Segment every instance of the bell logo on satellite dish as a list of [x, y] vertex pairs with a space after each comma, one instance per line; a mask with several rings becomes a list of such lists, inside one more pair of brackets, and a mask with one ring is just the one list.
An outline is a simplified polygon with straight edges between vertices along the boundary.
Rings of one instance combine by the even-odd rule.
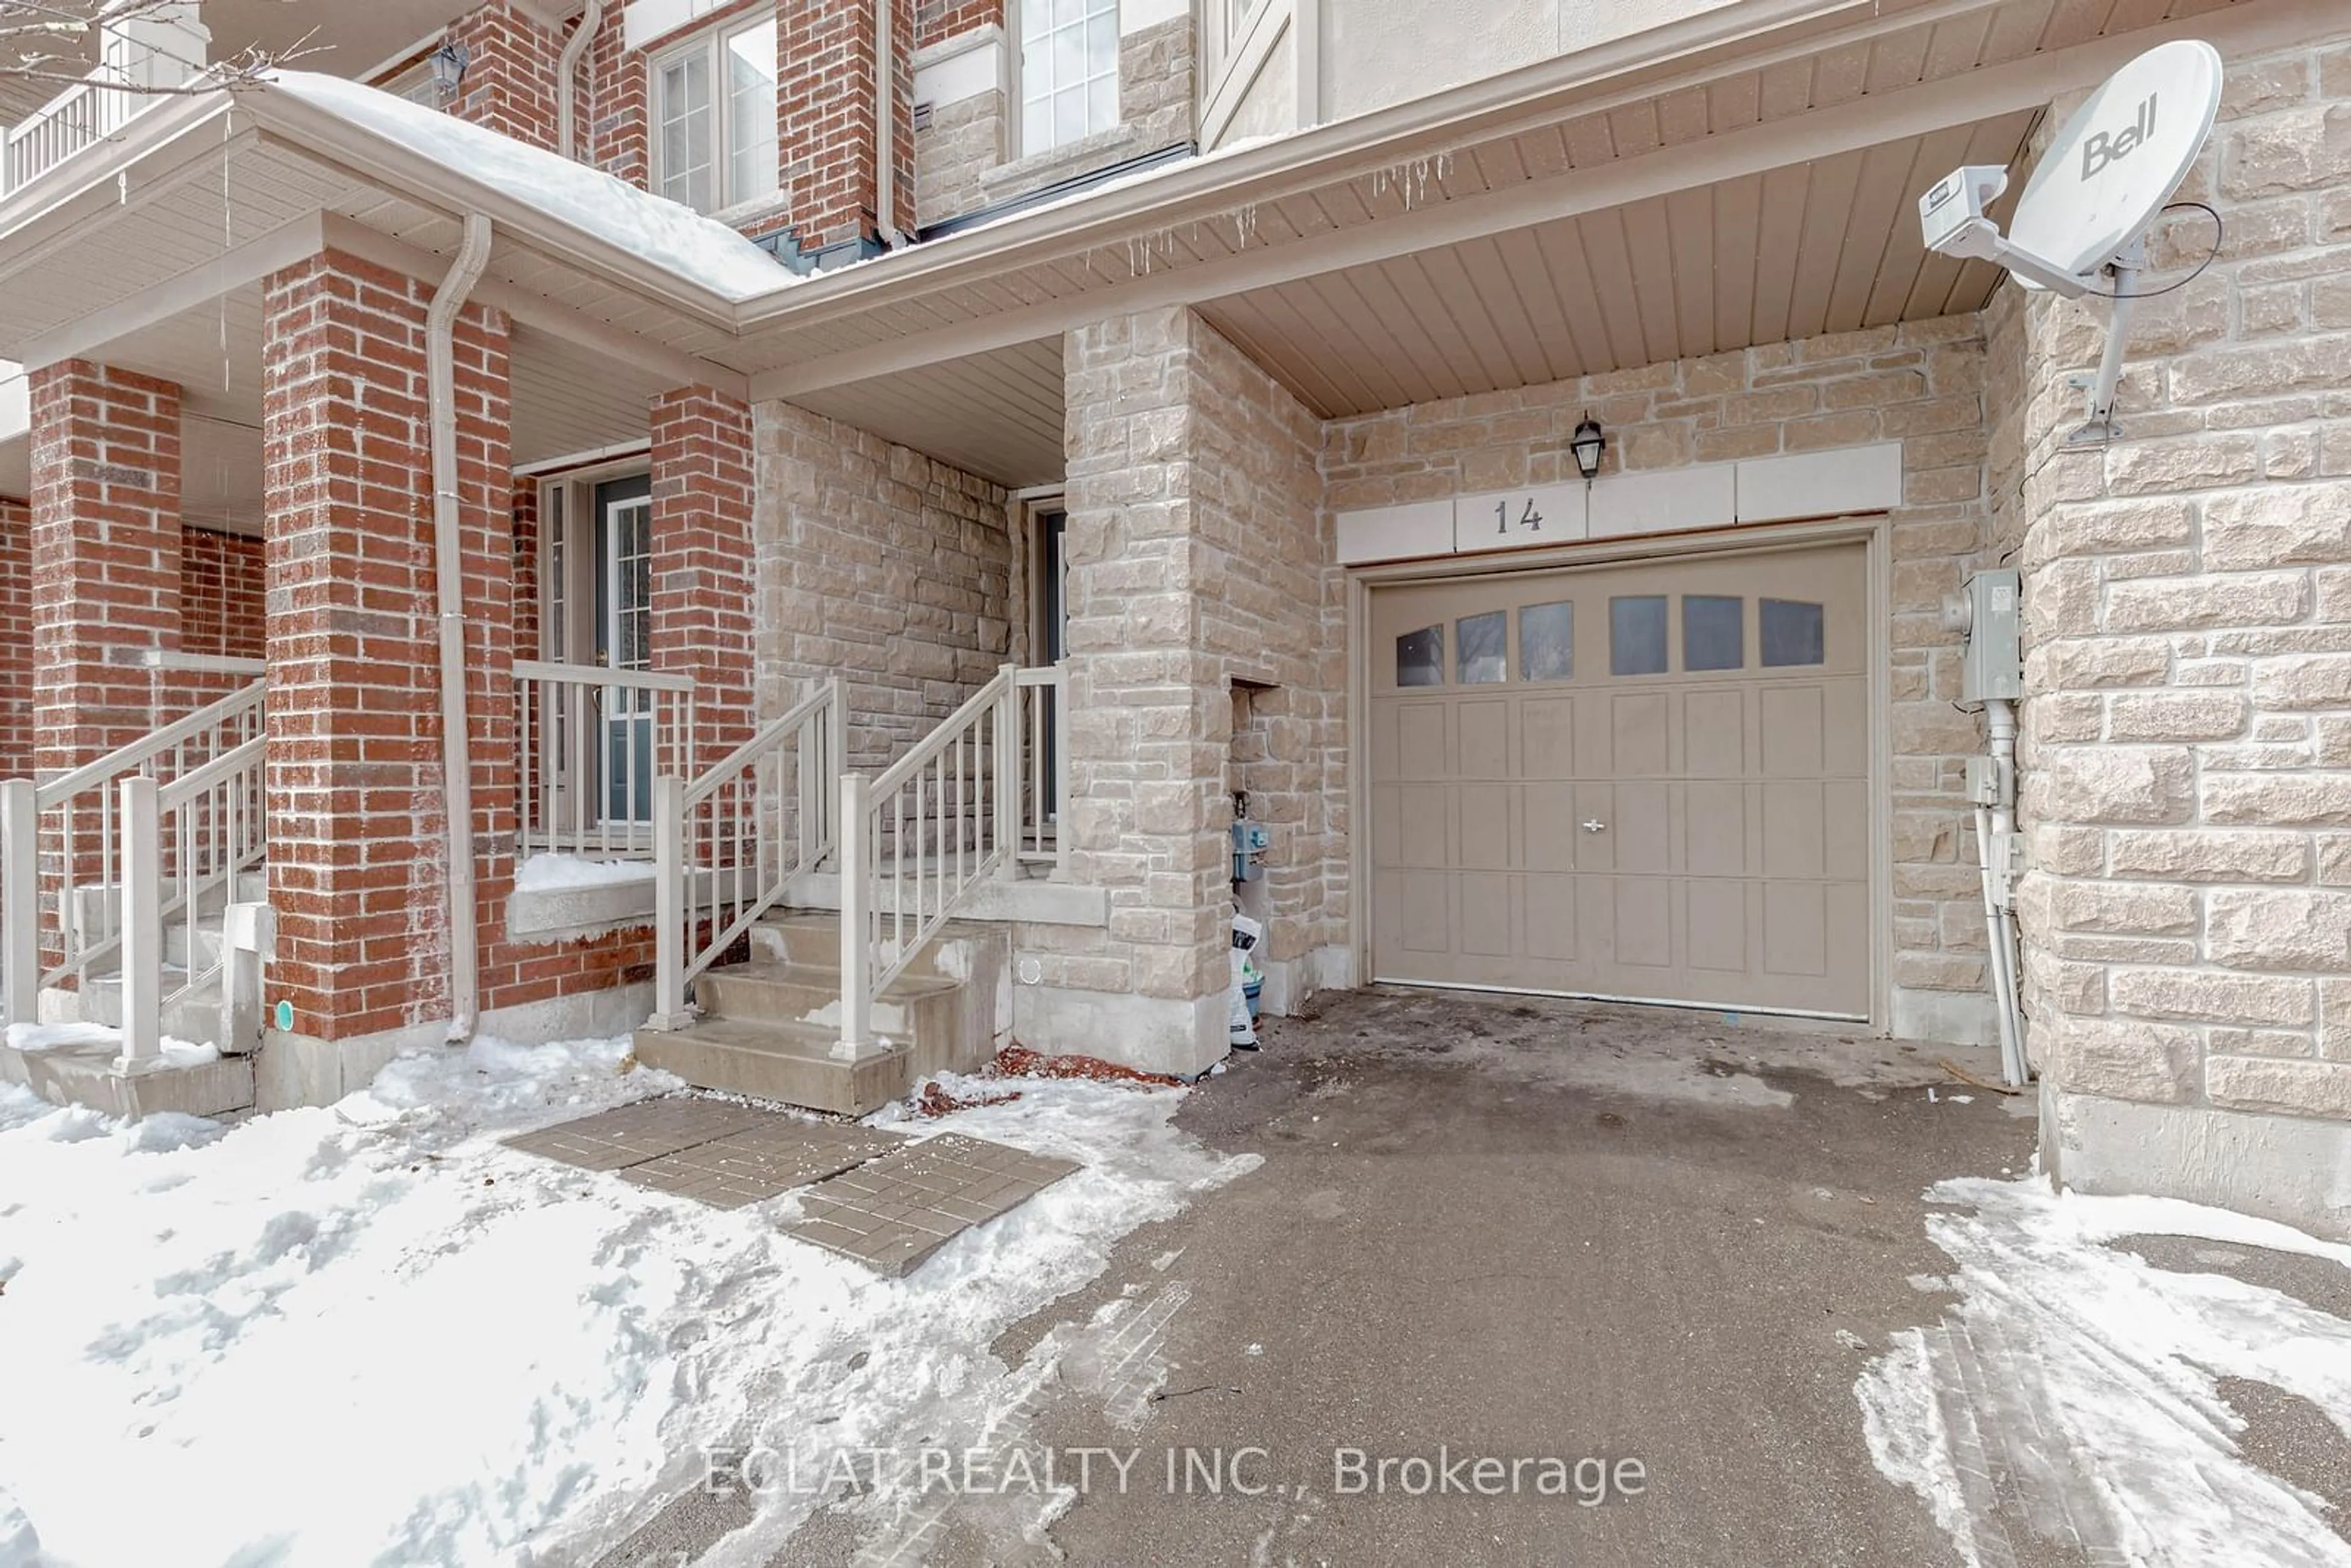
[[2059, 131], [2018, 201], [2006, 236], [1984, 212], [2008, 187], [2006, 168], [1976, 164], [1957, 170], [1919, 199], [1926, 246], [1941, 254], [1990, 261], [2007, 269], [2026, 287], [2114, 301], [2105, 357], [2088, 394], [2089, 422], [2070, 439], [2105, 442], [2118, 434], [2111, 419], [2133, 300], [2146, 297], [2136, 288], [2147, 231], [2167, 206], [2206, 143], [2220, 104], [2223, 70], [2218, 51], [2201, 40], [2179, 40], [2159, 46], [2127, 63], [2104, 82]]

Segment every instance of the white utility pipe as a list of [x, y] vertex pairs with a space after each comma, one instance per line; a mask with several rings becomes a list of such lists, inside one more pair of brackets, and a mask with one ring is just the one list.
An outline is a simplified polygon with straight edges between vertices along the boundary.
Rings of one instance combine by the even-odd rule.
[[576, 28], [564, 45], [559, 57], [558, 73], [558, 152], [568, 160], [577, 160], [575, 103], [579, 66], [601, 24], [602, 0], [586, 0], [586, 8]]
[[1996, 775], [1995, 802], [1987, 810], [1979, 808], [1979, 853], [1982, 862], [1988, 937], [2005, 1079], [2019, 1087], [2028, 1081], [2012, 908], [2005, 886], [2006, 862], [1994, 855], [1993, 844], [2006, 845], [2014, 831], [2015, 758], [2018, 727], [2014, 705], [2004, 699], [1988, 699], [1985, 704], [1989, 735], [1989, 751]]
[[428, 386], [439, 638], [443, 768], [447, 834], [447, 889], [451, 961], [452, 1041], [471, 1037], [478, 1003], [478, 969], [470, 745], [466, 704], [462, 522], [460, 514], [453, 338], [455, 319], [486, 266], [492, 237], [491, 222], [478, 212], [466, 214], [461, 248], [430, 304], [426, 321]]
[[894, 226], [894, 52], [893, 34], [893, 9], [895, 0], [875, 0], [874, 62], [876, 120], [876, 233], [886, 248], [896, 249], [905, 246], [905, 235]]

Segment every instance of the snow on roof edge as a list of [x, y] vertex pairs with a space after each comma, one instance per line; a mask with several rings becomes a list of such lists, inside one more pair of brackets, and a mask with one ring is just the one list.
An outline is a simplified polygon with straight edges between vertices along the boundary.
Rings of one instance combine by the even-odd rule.
[[522, 205], [737, 304], [790, 287], [801, 280], [767, 252], [727, 225], [590, 167], [371, 87], [324, 74], [280, 69], [271, 76], [266, 90], [279, 92], [494, 188]]

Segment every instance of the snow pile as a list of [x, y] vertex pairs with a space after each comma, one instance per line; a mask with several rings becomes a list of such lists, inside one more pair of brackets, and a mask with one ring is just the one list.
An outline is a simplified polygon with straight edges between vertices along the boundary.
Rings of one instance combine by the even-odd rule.
[[2254, 1379], [2313, 1402], [2351, 1437], [2351, 1323], [2280, 1292], [2221, 1275], [2162, 1270], [2109, 1242], [2141, 1234], [2194, 1238], [2327, 1260], [2351, 1270], [2351, 1248], [2319, 1241], [2282, 1225], [2169, 1199], [2054, 1196], [2041, 1180], [1963, 1179], [1935, 1186], [1928, 1200], [1972, 1206], [1974, 1212], [1931, 1215], [1928, 1235], [1954, 1261], [1959, 1301], [1938, 1327], [1903, 1332], [1855, 1386], [1872, 1453], [1882, 1472], [1922, 1495], [1970, 1565], [2007, 1560], [2004, 1511], [1991, 1496], [1988, 1473], [2005, 1473], [2037, 1518], [2064, 1516], [2086, 1546], [2150, 1568], [2286, 1568], [2290, 1565], [2351, 1565], [2351, 1547], [2329, 1527], [2322, 1500], [2256, 1468], [2239, 1448], [2243, 1424], [2219, 1393], [2220, 1378]]
[[[1086, 1158], [1091, 1164], [1009, 1217], [960, 1238], [908, 1281], [887, 1281], [778, 1230], [777, 1206], [725, 1214], [496, 1146], [496, 1136], [679, 1086], [661, 1073], [624, 1071], [625, 1040], [524, 1049], [488, 1041], [397, 1060], [365, 1091], [329, 1107], [265, 1115], [233, 1128], [162, 1116], [131, 1127], [0, 1089], [0, 1339], [8, 1378], [0, 1419], [0, 1566], [37, 1532], [44, 1562], [78, 1567], [266, 1561], [284, 1567], [583, 1561], [705, 1475], [706, 1451], [775, 1421], [780, 1441], [916, 1442], [960, 1390], [986, 1386], [990, 1339], [1101, 1270], [1116, 1238], [1248, 1166], [1203, 1152], [1167, 1124], [1180, 1094], [1072, 1082], [1032, 1085], [1021, 1102], [918, 1124]], [[766, 1499], [752, 1533], [781, 1535], [823, 1500], [797, 1494]]]
[[538, 852], [523, 862], [517, 873], [514, 890], [518, 893], [547, 893], [609, 887], [652, 881], [658, 873], [655, 862], [644, 860], [599, 860], [568, 854]]
[[731, 227], [582, 164], [362, 84], [311, 72], [279, 70], [271, 78], [271, 90], [300, 99], [352, 124], [391, 139], [527, 206], [737, 303], [795, 283], [795, 276]]

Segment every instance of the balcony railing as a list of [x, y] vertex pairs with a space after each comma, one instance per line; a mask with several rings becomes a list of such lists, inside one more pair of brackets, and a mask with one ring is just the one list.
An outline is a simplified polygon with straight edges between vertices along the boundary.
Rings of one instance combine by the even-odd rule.
[[7, 132], [0, 155], [0, 193], [13, 191], [116, 133], [164, 96], [196, 80], [204, 71], [209, 36], [197, 21], [194, 4], [149, 12], [114, 26], [102, 25], [101, 64], [85, 78], [70, 86]]

